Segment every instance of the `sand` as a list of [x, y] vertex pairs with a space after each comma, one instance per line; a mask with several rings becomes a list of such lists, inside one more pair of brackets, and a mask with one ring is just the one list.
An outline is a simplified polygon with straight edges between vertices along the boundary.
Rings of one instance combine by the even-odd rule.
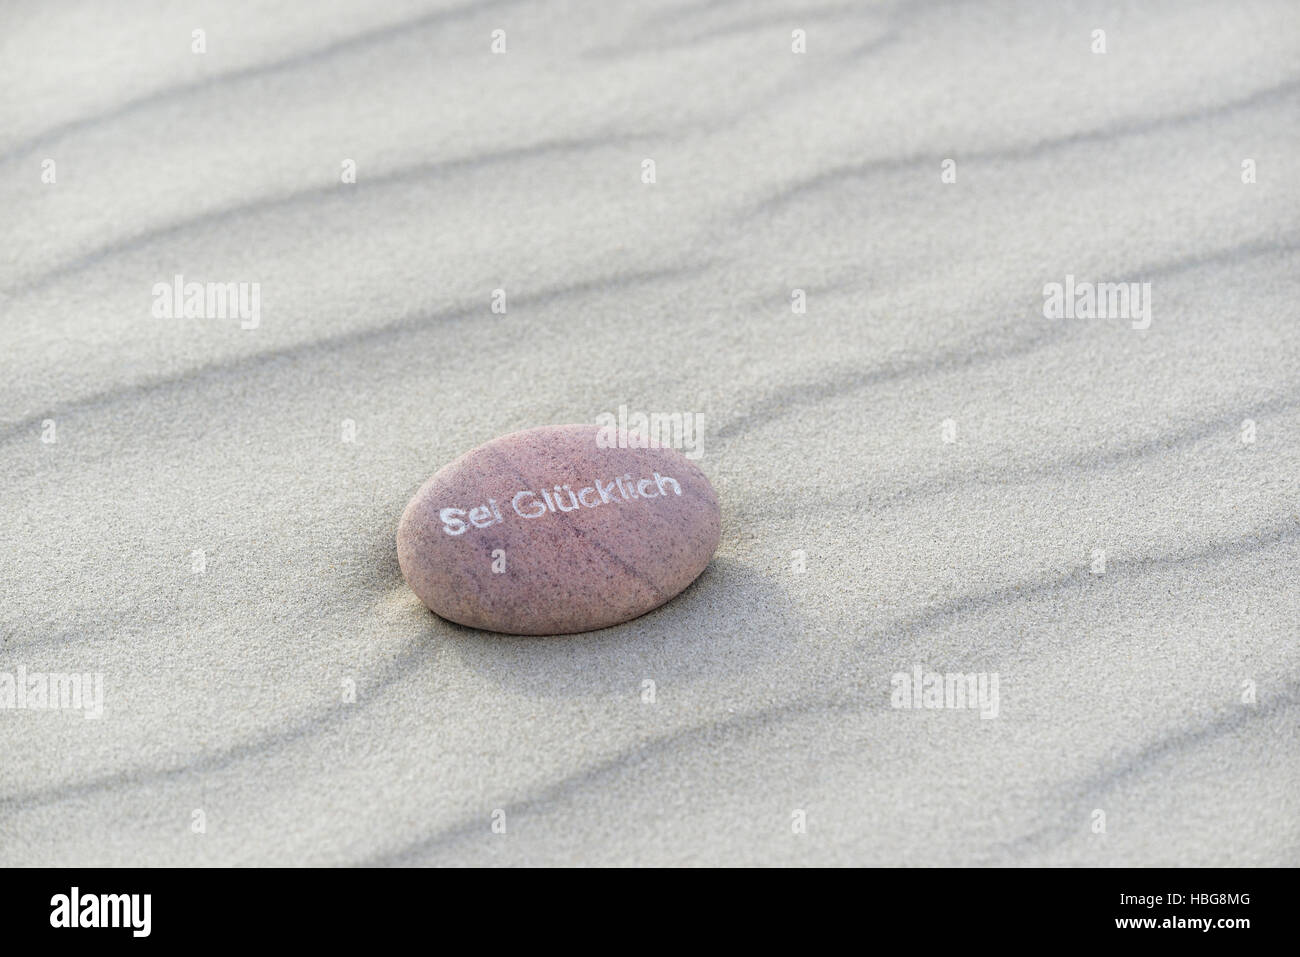
[[[0, 542], [0, 672], [102, 674], [102, 718], [36, 707], [0, 709], [0, 865], [488, 864], [1293, 865], [1300, 863], [1300, 371], [1300, 8], [1279, 2], [783, 4], [247, 3], [16, 4], [0, 10]], [[393, 536], [403, 505], [435, 469], [493, 436], [541, 424], [592, 421], [621, 407], [700, 416], [700, 458], [723, 503], [722, 546], [705, 575], [669, 605], [624, 626], [565, 638], [510, 638], [456, 627], [429, 614], [400, 579]], [[1043, 286], [1067, 279], [1150, 284], [1150, 326], [1119, 318], [1045, 319]], [[157, 317], [153, 288], [187, 281], [260, 284], [259, 319]], [[973, 709], [893, 707], [896, 674], [997, 675], [997, 717]]]

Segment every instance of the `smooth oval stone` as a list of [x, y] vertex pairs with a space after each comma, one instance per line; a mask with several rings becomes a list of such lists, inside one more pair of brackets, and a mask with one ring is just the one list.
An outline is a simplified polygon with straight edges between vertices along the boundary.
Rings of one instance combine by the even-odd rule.
[[407, 583], [428, 608], [446, 619], [476, 628], [516, 634], [564, 634], [608, 627], [647, 613], [675, 597], [705, 569], [720, 541], [720, 506], [715, 492], [704, 474], [680, 452], [667, 448], [617, 447], [641, 442], [634, 434], [602, 449], [597, 438], [611, 438], [596, 425], [545, 426], [507, 435], [477, 447], [441, 469], [419, 489], [403, 512], [397, 535], [399, 563]]

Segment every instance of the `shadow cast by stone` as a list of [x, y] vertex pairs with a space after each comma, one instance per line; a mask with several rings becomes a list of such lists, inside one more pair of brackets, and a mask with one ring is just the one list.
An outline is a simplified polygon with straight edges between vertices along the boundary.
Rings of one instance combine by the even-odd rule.
[[422, 625], [429, 640], [445, 640], [463, 664], [501, 685], [542, 698], [640, 693], [644, 680], [670, 685], [713, 680], [724, 674], [757, 669], [775, 653], [775, 646], [754, 640], [755, 633], [784, 635], [792, 645], [807, 628], [782, 586], [775, 579], [747, 565], [717, 556], [694, 583], [669, 602], [630, 622], [595, 631], [559, 636], [515, 636], [477, 630], [448, 622], [428, 611]]

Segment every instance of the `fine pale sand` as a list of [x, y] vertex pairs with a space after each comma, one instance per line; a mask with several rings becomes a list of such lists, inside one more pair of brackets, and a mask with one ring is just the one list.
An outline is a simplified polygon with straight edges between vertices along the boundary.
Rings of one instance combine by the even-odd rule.
[[[103, 718], [40, 708], [0, 709], [0, 864], [883, 864], [1204, 865], [1300, 863], [1300, 199], [1300, 7], [1277, 2], [744, 4], [212, 2], [182, 4], [6, 3], [0, 13], [0, 704], [6, 673], [102, 673]], [[620, 407], [702, 416], [701, 465], [723, 499], [722, 547], [701, 579], [646, 618], [587, 636], [518, 639], [473, 631], [435, 619], [403, 584], [395, 557], [395, 524], [411, 493], [440, 466], [493, 436], [540, 424], [591, 421]], [[893, 675], [916, 669], [998, 676], [998, 711], [893, 708]], [[1043, 317], [1045, 284], [1149, 282], [1150, 321]], [[153, 286], [184, 281], [261, 284], [258, 320], [156, 317]]]

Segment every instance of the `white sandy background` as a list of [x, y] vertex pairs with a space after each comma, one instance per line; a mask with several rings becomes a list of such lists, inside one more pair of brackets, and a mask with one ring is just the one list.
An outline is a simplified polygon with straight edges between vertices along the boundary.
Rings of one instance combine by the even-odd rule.
[[[105, 716], [0, 709], [0, 864], [888, 864], [1197, 865], [1300, 864], [1300, 8], [1293, 3], [734, 3], [7, 3], [0, 11], [0, 672], [103, 672]], [[711, 568], [684, 595], [641, 620], [589, 635], [528, 640], [469, 631], [432, 617], [400, 580], [393, 538], [399, 510], [428, 474], [481, 441], [536, 424], [589, 421], [620, 406], [704, 416], [702, 466], [723, 498], [724, 540]], [[1000, 715], [891, 708], [891, 675], [925, 669], [999, 674]], [[1066, 278], [1152, 283], [1152, 322], [1044, 319], [1042, 288]], [[151, 288], [180, 273], [188, 280], [261, 283], [261, 321], [154, 318]], [[489, 311], [494, 288], [507, 291], [508, 314]], [[807, 54], [791, 53], [791, 30], [807, 31]]]

